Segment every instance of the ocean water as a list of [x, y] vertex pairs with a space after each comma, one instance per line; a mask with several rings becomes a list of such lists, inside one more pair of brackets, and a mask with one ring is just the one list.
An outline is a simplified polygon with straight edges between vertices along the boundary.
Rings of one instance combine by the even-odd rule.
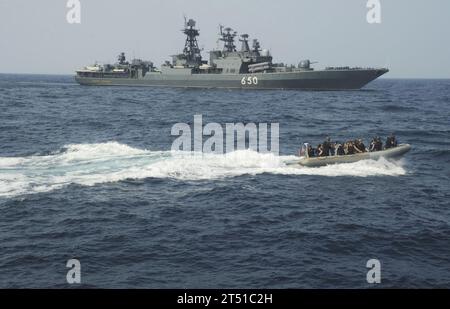
[[[382, 281], [377, 287], [441, 287], [450, 288], [450, 80], [377, 80], [360, 91], [327, 92], [202, 90], [151, 88], [81, 87], [69, 76], [0, 75], [0, 288], [24, 287], [39, 288], [71, 287], [66, 281], [66, 262], [74, 257], [81, 262], [82, 286], [108, 288], [368, 288], [366, 261], [374, 258], [380, 260]], [[202, 114], [204, 123], [280, 123], [280, 155], [258, 153], [250, 150], [200, 156], [170, 150], [174, 137], [170, 134], [173, 124], [180, 122], [193, 123], [194, 114]], [[316, 168], [296, 168], [288, 166], [302, 142], [320, 143], [328, 134], [335, 140], [362, 137], [367, 140], [377, 134], [385, 136], [394, 131], [401, 142], [410, 143], [414, 149], [399, 161], [373, 160]]]

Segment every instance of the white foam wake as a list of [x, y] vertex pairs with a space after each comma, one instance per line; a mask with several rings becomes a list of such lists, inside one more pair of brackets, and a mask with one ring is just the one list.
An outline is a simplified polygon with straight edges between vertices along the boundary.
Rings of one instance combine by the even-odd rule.
[[253, 175], [265, 173], [292, 175], [349, 176], [362, 177], [382, 175], [393, 176], [402, 175], [406, 173], [402, 166], [382, 159], [377, 161], [369, 160], [348, 164], [341, 164], [317, 168], [306, 168], [289, 166], [285, 163], [297, 159], [293, 156], [276, 156], [272, 154], [262, 154], [251, 150], [239, 151], [227, 154], [194, 154], [185, 152], [159, 151], [153, 151], [133, 148], [116, 142], [68, 145], [58, 152], [45, 156], [11, 157], [0, 157], [0, 196], [7, 197], [39, 192], [44, 192], [60, 188], [70, 184], [76, 184], [90, 186], [102, 183], [115, 182], [127, 179], [162, 178], [172, 178], [182, 180], [212, 180], [249, 174]]

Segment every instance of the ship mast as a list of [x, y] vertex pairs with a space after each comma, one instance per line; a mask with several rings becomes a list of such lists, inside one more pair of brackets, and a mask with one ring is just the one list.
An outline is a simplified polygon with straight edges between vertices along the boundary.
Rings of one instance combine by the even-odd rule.
[[118, 62], [120, 65], [124, 65], [126, 64], [126, 60], [125, 53], [123, 52], [121, 52], [118, 57]]
[[253, 49], [252, 51], [258, 55], [260, 54], [261, 48], [259, 41], [256, 39], [254, 39], [253, 42]]
[[242, 38], [238, 40], [241, 42], [242, 42], [241, 52], [250, 52], [250, 49], [248, 41], [249, 35], [247, 34], [242, 34], [241, 37]]
[[192, 19], [186, 22], [185, 18], [185, 28], [181, 31], [186, 35], [186, 39], [185, 46], [183, 52], [186, 58], [188, 64], [198, 65], [201, 64], [201, 52], [198, 46], [197, 38], [199, 35], [199, 30], [195, 28], [196, 22]]
[[235, 37], [237, 36], [237, 32], [233, 32], [232, 33], [233, 29], [229, 28], [230, 27], [223, 29], [223, 26], [220, 26], [220, 35], [223, 36], [219, 39], [224, 42], [224, 51], [227, 52], [234, 52], [236, 51], [236, 47], [234, 43]]

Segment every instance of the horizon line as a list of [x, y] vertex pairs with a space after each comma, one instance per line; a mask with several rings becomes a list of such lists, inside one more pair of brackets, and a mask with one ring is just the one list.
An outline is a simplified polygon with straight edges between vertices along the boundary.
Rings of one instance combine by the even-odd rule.
[[[32, 73], [26, 72], [28, 73], [18, 72], [0, 72], [0, 75], [27, 75], [58, 76], [73, 76], [76, 74], [66, 73]], [[450, 79], [450, 76], [446, 77], [401, 77], [403, 76], [395, 77], [387, 77], [383, 76], [378, 78], [379, 80], [398, 79], [413, 79], [434, 80], [446, 80]]]

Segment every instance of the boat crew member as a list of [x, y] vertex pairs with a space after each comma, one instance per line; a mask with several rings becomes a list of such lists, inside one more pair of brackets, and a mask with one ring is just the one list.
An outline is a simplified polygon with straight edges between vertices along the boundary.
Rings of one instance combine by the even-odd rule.
[[336, 154], [336, 148], [337, 144], [334, 142], [332, 143], [331, 144], [331, 145], [329, 153], [330, 156], [335, 156]]
[[382, 151], [383, 147], [383, 145], [380, 137], [378, 136], [376, 136], [376, 141], [375, 150], [378, 151]]
[[310, 144], [309, 143], [306, 150], [308, 157], [314, 157], [314, 150]]
[[352, 141], [347, 141], [344, 145], [344, 150], [346, 155], [351, 155], [355, 154], [355, 149], [354, 145]]
[[363, 139], [356, 139], [354, 143], [355, 147], [354, 147], [356, 152], [358, 153], [362, 153], [366, 152], [365, 146], [362, 140]]
[[398, 143], [396, 138], [394, 134], [392, 133], [391, 135], [387, 137], [385, 147], [385, 149], [388, 149], [397, 147]]
[[345, 155], [344, 148], [342, 144], [338, 142], [336, 142], [335, 147], [335, 155], [336, 155], [340, 156]]
[[330, 154], [331, 149], [332, 145], [331, 146], [331, 141], [330, 137], [327, 137], [323, 144], [322, 143], [323, 151], [323, 156], [329, 156]]
[[369, 151], [372, 152], [381, 151], [382, 149], [382, 144], [381, 139], [377, 136], [373, 138], [371, 142]]
[[322, 157], [326, 156], [324, 152], [324, 149], [322, 144], [319, 144], [316, 150], [316, 156], [318, 157]]

